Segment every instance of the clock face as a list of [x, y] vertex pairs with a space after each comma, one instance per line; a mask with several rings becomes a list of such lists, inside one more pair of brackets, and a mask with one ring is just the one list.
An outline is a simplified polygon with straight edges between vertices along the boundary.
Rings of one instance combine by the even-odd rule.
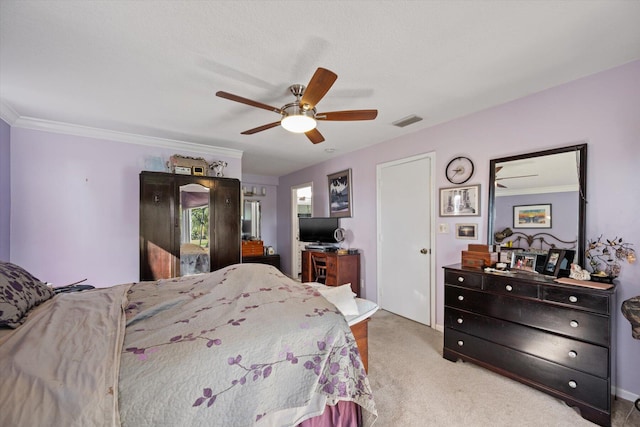
[[453, 159], [449, 162], [446, 168], [446, 177], [448, 181], [454, 184], [462, 184], [468, 181], [472, 176], [474, 171], [474, 167], [473, 163], [470, 159], [466, 157], [461, 156]]

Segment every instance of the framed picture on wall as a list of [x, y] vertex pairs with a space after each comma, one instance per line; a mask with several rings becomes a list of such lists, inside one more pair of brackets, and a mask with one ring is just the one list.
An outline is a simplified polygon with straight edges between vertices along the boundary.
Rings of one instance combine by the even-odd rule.
[[457, 239], [466, 239], [477, 240], [477, 230], [478, 224], [472, 223], [466, 223], [464, 224], [455, 224], [456, 236]]
[[537, 205], [522, 205], [513, 207], [513, 228], [551, 228], [552, 219], [551, 204], [539, 204]]
[[477, 185], [440, 188], [440, 216], [480, 216], [480, 184]]
[[329, 207], [330, 217], [352, 217], [352, 189], [351, 168], [343, 171], [328, 175]]

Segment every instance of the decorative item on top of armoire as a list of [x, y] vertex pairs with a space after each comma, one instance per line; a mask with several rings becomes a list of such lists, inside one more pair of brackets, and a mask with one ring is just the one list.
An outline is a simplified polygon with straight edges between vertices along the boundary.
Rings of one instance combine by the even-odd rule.
[[611, 283], [613, 279], [619, 276], [622, 267], [620, 262], [626, 261], [630, 264], [635, 263], [636, 259], [635, 249], [631, 248], [632, 244], [624, 241], [623, 238], [605, 239], [600, 235], [597, 239], [589, 240], [586, 251], [586, 259], [592, 269], [591, 280]]
[[241, 250], [240, 239], [240, 182], [236, 179], [199, 176], [143, 171], [140, 175], [140, 280], [154, 280], [217, 270], [228, 265], [239, 263]]
[[210, 164], [209, 169], [214, 173], [210, 176], [223, 177], [224, 177], [224, 168], [227, 167], [227, 162], [221, 161], [215, 161]]

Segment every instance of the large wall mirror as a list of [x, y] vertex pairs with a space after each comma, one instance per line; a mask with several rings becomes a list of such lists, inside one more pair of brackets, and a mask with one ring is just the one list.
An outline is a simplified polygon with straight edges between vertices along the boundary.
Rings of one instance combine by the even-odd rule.
[[576, 262], [584, 267], [585, 236], [587, 144], [579, 144], [554, 149], [489, 160], [490, 166], [488, 226], [488, 244], [509, 245], [513, 247], [543, 251], [553, 248], [576, 250]]

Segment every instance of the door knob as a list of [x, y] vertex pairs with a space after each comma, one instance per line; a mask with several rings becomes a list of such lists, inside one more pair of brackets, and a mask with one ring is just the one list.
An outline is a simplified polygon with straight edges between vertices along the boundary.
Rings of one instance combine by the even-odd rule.
[[422, 248], [420, 251], [421, 254], [427, 254], [429, 253], [429, 249], [425, 248]]

